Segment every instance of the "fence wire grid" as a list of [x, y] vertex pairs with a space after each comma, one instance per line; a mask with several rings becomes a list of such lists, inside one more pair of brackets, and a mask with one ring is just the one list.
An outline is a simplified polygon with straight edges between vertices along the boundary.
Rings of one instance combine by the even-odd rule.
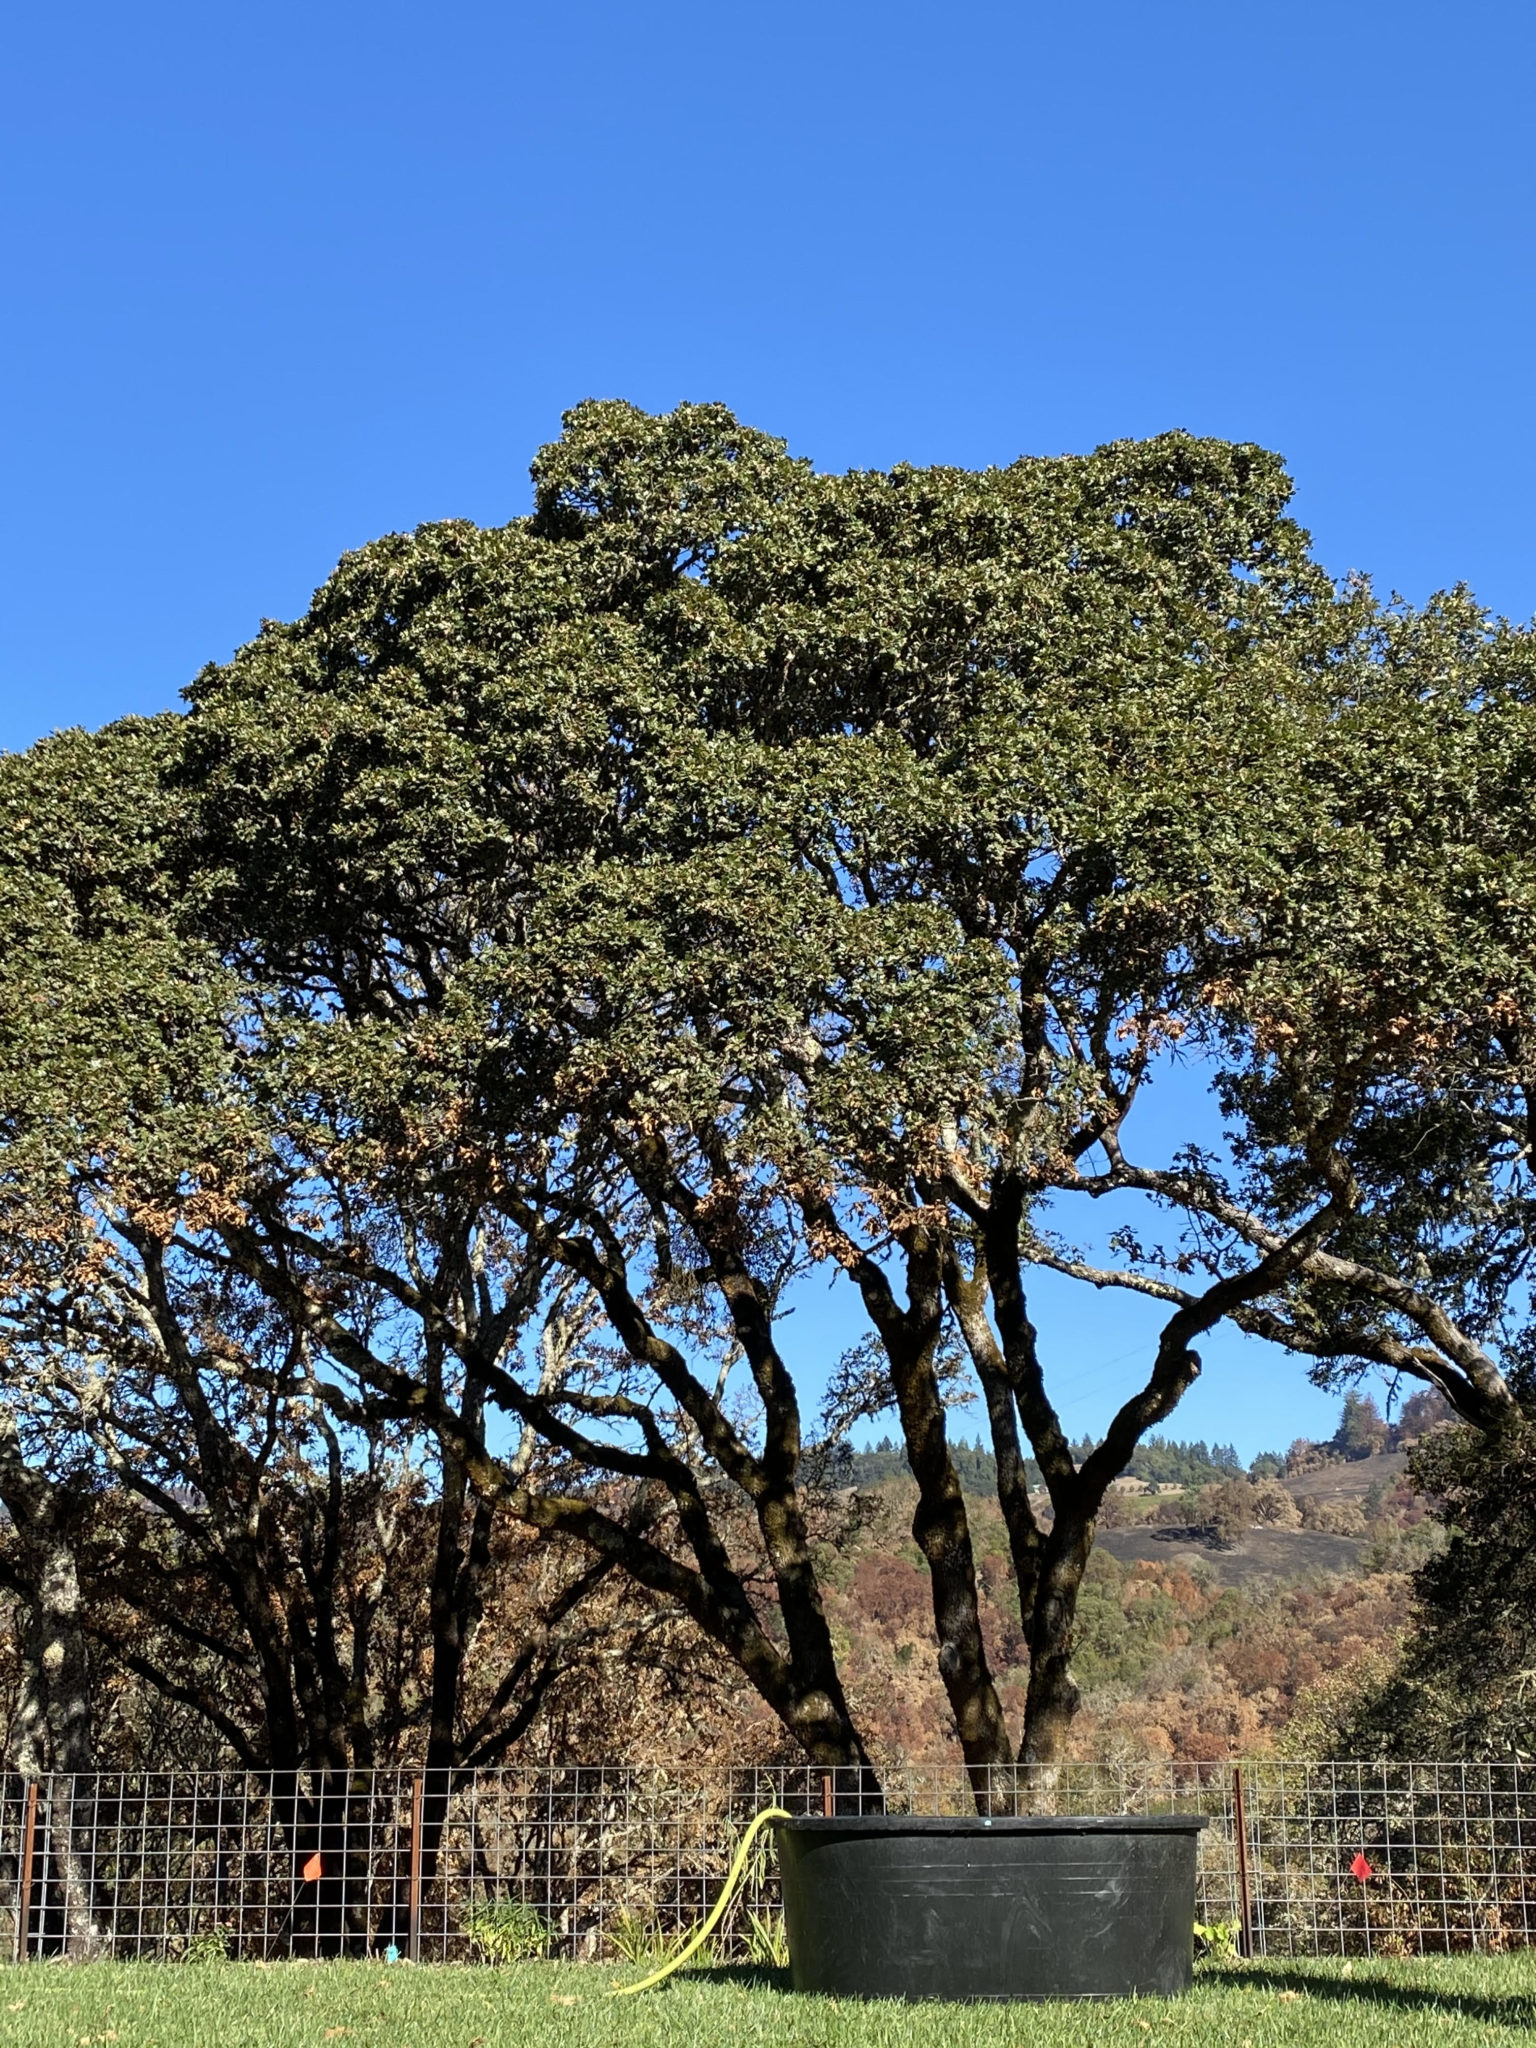
[[[173, 1773], [0, 1779], [0, 1957], [18, 1961], [55, 1956], [173, 1959], [373, 1956], [496, 1963], [531, 1958], [660, 1960], [715, 1902], [747, 1823], [770, 1804], [798, 1813], [974, 1814], [977, 1797], [964, 1766], [941, 1764], [864, 1772], [807, 1766], [672, 1772], [625, 1767], [527, 1767], [463, 1773]], [[1536, 1770], [1508, 1764], [1390, 1764], [1259, 1760], [1246, 1763], [1074, 1764], [1049, 1777], [1026, 1766], [992, 1771], [982, 1791], [992, 1813], [1202, 1813], [1197, 1918], [1228, 1926], [1244, 1951], [1258, 1956], [1407, 1955], [1529, 1946], [1536, 1934]], [[714, 1941], [719, 1960], [783, 1961], [783, 1932], [772, 1849], [761, 1837], [743, 1889]]]

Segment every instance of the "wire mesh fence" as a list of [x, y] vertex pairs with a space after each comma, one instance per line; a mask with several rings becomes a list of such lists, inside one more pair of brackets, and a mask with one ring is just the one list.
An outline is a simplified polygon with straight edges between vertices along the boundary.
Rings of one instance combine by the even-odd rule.
[[[715, 1901], [747, 1823], [769, 1804], [797, 1813], [974, 1814], [979, 1798], [992, 1814], [1201, 1812], [1209, 1822], [1201, 1837], [1197, 1917], [1228, 1926], [1253, 1955], [1414, 1954], [1530, 1945], [1536, 1933], [1536, 1772], [1516, 1765], [1258, 1762], [1075, 1764], [1055, 1772], [1010, 1767], [978, 1780], [954, 1764], [834, 1771], [814, 1766], [669, 1771], [628, 1767], [526, 1767], [468, 1773], [181, 1773], [0, 1779], [0, 1954], [15, 1960], [89, 1954], [168, 1959], [367, 1955], [490, 1962], [536, 1957], [660, 1959]], [[714, 1946], [720, 1959], [781, 1962], [783, 1937], [773, 1856], [764, 1838]]]

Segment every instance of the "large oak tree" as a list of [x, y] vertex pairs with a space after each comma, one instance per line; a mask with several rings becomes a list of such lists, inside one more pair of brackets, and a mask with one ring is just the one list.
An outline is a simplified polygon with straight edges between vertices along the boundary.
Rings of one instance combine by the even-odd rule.
[[[187, 716], [158, 733], [119, 924], [92, 925], [39, 846], [16, 855], [18, 902], [50, 879], [52, 911], [16, 926], [7, 1013], [16, 1318], [56, 1286], [62, 1256], [98, 1283], [97, 1243], [186, 1289], [251, 1288], [290, 1331], [310, 1390], [345, 1429], [425, 1425], [482, 1498], [581, 1543], [693, 1618], [821, 1762], [868, 1763], [821, 1606], [806, 1380], [829, 1366], [787, 1310], [797, 1278], [827, 1260], [844, 1269], [870, 1322], [861, 1400], [895, 1405], [919, 1495], [913, 1532], [931, 1571], [938, 1666], [979, 1792], [991, 1766], [1059, 1760], [1071, 1718], [1074, 1605], [1108, 1483], [1194, 1380], [1199, 1336], [1224, 1318], [1335, 1370], [1370, 1361], [1432, 1381], [1488, 1428], [1510, 1409], [1493, 1333], [1522, 1271], [1524, 1155], [1508, 1111], [1523, 1085], [1526, 842], [1510, 814], [1524, 742], [1525, 641], [1442, 609], [1408, 620], [1327, 583], [1286, 514], [1287, 479], [1267, 453], [1177, 435], [999, 471], [818, 475], [714, 406], [658, 418], [595, 404], [535, 464], [536, 513], [494, 532], [454, 523], [384, 540], [346, 559], [307, 613], [197, 680]], [[1144, 1382], [1087, 1458], [1072, 1456], [1027, 1300], [1036, 1265], [1166, 1303]], [[985, 1397], [1032, 1668], [1024, 1729], [1007, 1729], [982, 1636], [965, 1504], [946, 1442], [945, 1385], [962, 1350]], [[1228, 1148], [1142, 1162], [1129, 1142], [1137, 1106], [1188, 1053], [1219, 1078]], [[1421, 1167], [1427, 1102], [1441, 1158], [1489, 1046], [1505, 1078], [1480, 1104], [1482, 1210]], [[1070, 1240], [1069, 1204], [1141, 1196], [1150, 1210], [1107, 1261]], [[92, 1063], [106, 985], [135, 1018], [103, 1081]], [[1047, 1483], [1044, 1512], [1023, 1484], [1026, 1441]]]

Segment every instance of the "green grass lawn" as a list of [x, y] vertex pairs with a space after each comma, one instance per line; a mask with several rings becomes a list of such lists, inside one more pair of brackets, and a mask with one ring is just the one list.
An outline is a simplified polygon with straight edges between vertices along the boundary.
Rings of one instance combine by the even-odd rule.
[[794, 1997], [779, 1972], [718, 1969], [684, 1973], [656, 1992], [614, 2003], [605, 1994], [634, 1972], [546, 1963], [493, 1969], [372, 1964], [35, 1964], [0, 1969], [0, 2042], [7, 2048], [413, 2048], [684, 2048], [696, 2043], [784, 2044], [784, 2048], [1005, 2048], [1076, 2048], [1354, 2048], [1354, 2044], [1446, 2048], [1528, 2034], [1536, 2024], [1536, 1951], [1507, 1956], [1385, 1962], [1271, 1964], [1202, 1970], [1188, 1998], [1069, 2005], [907, 2006]]

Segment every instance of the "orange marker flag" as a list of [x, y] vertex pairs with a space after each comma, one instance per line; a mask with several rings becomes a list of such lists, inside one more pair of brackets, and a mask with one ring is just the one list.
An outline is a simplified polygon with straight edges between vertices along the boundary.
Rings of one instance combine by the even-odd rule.
[[307, 1859], [302, 1868], [302, 1877], [305, 1882], [311, 1882], [319, 1880], [323, 1874], [323, 1860], [320, 1852], [316, 1851]]

